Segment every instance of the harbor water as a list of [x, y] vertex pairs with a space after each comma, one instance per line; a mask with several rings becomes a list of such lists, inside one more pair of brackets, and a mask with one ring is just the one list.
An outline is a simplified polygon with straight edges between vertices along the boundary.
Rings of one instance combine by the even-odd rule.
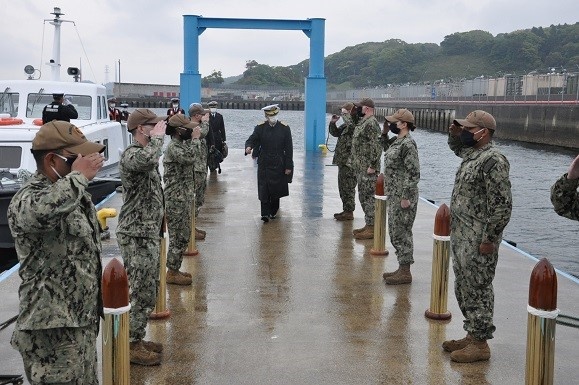
[[[497, 140], [495, 143], [509, 160], [513, 199], [513, 210], [511, 220], [504, 232], [504, 239], [515, 243], [518, 248], [537, 258], [547, 257], [556, 268], [579, 277], [579, 222], [560, 217], [553, 210], [550, 200], [550, 187], [568, 168], [577, 151], [555, 147]], [[461, 160], [448, 148], [446, 134], [417, 128], [412, 134], [418, 147], [421, 169], [421, 179], [419, 185], [420, 195], [438, 205], [444, 203], [449, 204], [456, 172]], [[229, 149], [241, 149], [255, 126], [263, 121], [262, 111], [250, 110], [218, 110], [224, 117]], [[291, 127], [295, 151], [303, 151], [304, 135], [304, 111], [281, 111], [279, 118]], [[328, 146], [330, 150], [334, 150], [336, 139], [330, 136]], [[332, 153], [328, 151], [326, 164], [331, 165]], [[158, 114], [165, 114], [166, 109], [152, 109]], [[223, 169], [226, 174], [228, 159], [223, 162]], [[342, 207], [335, 207], [338, 212]]]

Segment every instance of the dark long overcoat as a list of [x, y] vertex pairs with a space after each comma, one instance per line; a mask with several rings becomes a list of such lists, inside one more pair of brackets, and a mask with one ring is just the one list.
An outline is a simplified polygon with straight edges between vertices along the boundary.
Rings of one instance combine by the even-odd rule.
[[[252, 156], [258, 158], [258, 196], [260, 201], [267, 201], [271, 198], [280, 198], [289, 195], [288, 183], [291, 183], [293, 175], [293, 147], [290, 127], [279, 121], [272, 127], [267, 121], [261, 124], [256, 126], [252, 134], [245, 143], [245, 148], [250, 147], [254, 150]], [[286, 169], [292, 170], [290, 175], [285, 174]]]

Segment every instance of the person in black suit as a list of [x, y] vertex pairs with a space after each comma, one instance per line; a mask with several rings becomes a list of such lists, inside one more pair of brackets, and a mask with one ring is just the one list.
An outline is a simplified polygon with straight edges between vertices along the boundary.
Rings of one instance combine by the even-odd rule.
[[206, 138], [207, 139], [208, 153], [208, 165], [210, 172], [215, 172], [216, 168], [220, 174], [221, 172], [220, 163], [227, 155], [225, 148], [226, 144], [226, 136], [223, 115], [217, 112], [217, 108], [218, 104], [217, 101], [212, 101], [208, 103], [209, 111], [210, 109], [209, 120], [209, 132]]

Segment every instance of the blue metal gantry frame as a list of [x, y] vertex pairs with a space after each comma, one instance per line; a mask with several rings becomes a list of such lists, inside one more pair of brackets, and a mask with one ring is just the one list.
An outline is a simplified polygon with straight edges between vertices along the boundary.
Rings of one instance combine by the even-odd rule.
[[245, 29], [292, 30], [302, 30], [310, 39], [310, 58], [309, 73], [305, 81], [305, 94], [306, 98], [305, 111], [304, 150], [309, 151], [314, 151], [318, 149], [318, 145], [325, 142], [326, 108], [326, 79], [324, 75], [324, 37], [325, 19], [315, 18], [304, 20], [243, 19], [217, 18], [206, 18], [195, 15], [184, 15], [184, 70], [180, 77], [180, 97], [183, 105], [187, 107], [191, 103], [201, 101], [201, 75], [199, 71], [199, 36], [208, 28]]

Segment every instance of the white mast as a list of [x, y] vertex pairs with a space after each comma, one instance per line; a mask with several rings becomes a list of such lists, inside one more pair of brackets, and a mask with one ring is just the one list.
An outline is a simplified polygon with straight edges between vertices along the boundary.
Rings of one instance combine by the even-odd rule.
[[54, 12], [50, 14], [54, 14], [54, 19], [45, 19], [45, 22], [48, 21], [55, 27], [54, 32], [54, 38], [53, 45], [52, 58], [47, 64], [51, 67], [52, 79], [54, 81], [60, 81], [60, 29], [62, 22], [71, 22], [73, 21], [61, 20], [60, 15], [64, 15], [59, 7], [54, 7]]

